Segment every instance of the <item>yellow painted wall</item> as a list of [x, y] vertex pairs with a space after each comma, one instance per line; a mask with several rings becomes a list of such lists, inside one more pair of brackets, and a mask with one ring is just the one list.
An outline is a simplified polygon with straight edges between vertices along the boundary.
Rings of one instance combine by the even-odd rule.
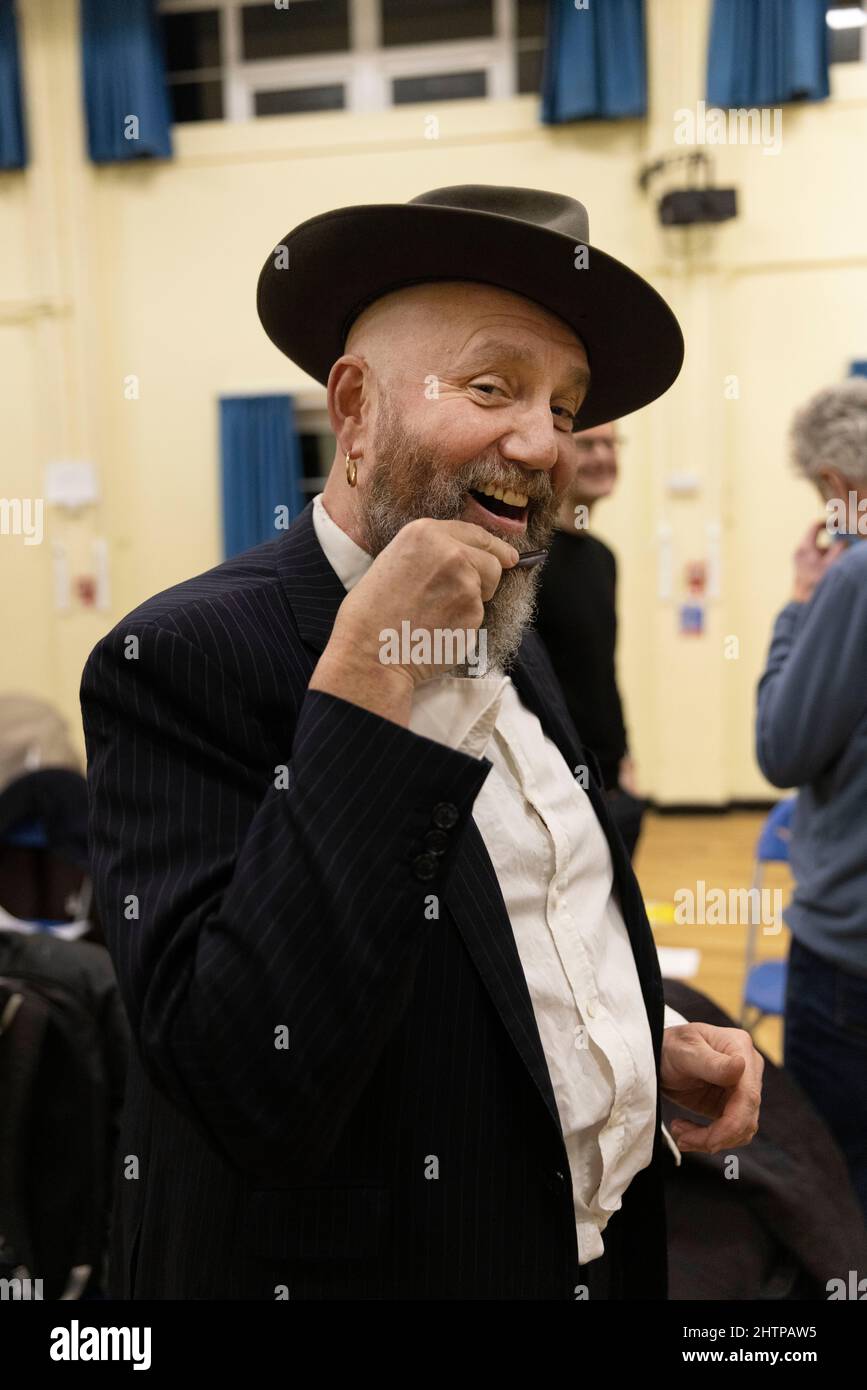
[[[0, 537], [0, 645], [7, 658], [0, 688], [30, 690], [53, 700], [78, 729], [78, 685], [84, 660], [98, 636], [144, 597], [221, 560], [217, 400], [222, 393], [297, 389], [311, 384], [267, 340], [255, 314], [258, 269], [273, 246], [298, 220], [343, 203], [399, 200], [440, 184], [488, 181], [564, 189], [588, 204], [593, 240], [647, 274], [671, 301], [684, 326], [688, 357], [682, 378], [664, 401], [624, 422], [623, 481], [617, 497], [599, 508], [596, 524], [619, 553], [621, 578], [621, 673], [635, 753], [646, 789], [662, 801], [720, 801], [770, 794], [752, 760], [753, 695], [774, 613], [787, 596], [791, 550], [816, 508], [805, 486], [789, 478], [784, 436], [791, 411], [810, 391], [842, 374], [850, 357], [867, 355], [867, 193], [861, 171], [867, 124], [867, 74], [835, 69], [835, 100], [784, 114], [782, 153], [768, 158], [756, 147], [717, 150], [718, 180], [738, 185], [742, 212], [737, 222], [712, 232], [664, 233], [635, 181], [642, 158], [673, 148], [674, 112], [702, 96], [706, 0], [649, 0], [650, 120], [543, 129], [532, 98], [408, 107], [369, 116], [339, 114], [177, 127], [175, 160], [96, 170], [86, 161], [80, 106], [77, 7], [73, 0], [19, 0], [33, 162], [26, 173], [0, 176], [0, 343], [2, 495], [40, 496], [45, 460], [80, 456], [97, 462], [103, 494], [101, 505], [74, 520], [47, 513], [44, 545], [25, 547], [20, 537]], [[657, 527], [662, 519], [672, 526], [675, 572], [704, 553], [706, 522], [723, 525], [723, 588], [702, 640], [677, 637], [674, 607], [656, 599]], [[95, 535], [110, 542], [111, 611], [56, 613], [52, 603], [51, 541], [68, 545], [74, 573], [86, 572]], [[697, 471], [702, 490], [687, 500], [667, 496], [666, 476]], [[740, 658], [724, 660], [723, 639], [739, 637]], [[439, 139], [425, 139], [425, 117], [439, 116]], [[727, 401], [723, 382], [737, 374], [740, 398]], [[138, 399], [127, 399], [129, 378], [137, 379]]]

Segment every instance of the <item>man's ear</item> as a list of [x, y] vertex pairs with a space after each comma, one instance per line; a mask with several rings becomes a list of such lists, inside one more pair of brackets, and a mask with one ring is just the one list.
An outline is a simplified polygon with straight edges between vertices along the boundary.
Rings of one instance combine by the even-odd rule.
[[829, 467], [821, 467], [817, 477], [817, 485], [824, 500], [828, 501], [835, 498], [847, 499], [850, 486], [837, 469]]
[[329, 374], [327, 389], [327, 404], [331, 428], [343, 452], [363, 453], [368, 412], [369, 394], [367, 379], [369, 368], [365, 359], [357, 354], [343, 354], [333, 365]]

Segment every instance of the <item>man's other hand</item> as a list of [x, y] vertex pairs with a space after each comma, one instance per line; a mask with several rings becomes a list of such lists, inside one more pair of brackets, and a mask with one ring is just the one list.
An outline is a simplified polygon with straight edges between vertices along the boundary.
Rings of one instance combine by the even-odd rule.
[[668, 1028], [663, 1033], [661, 1068], [661, 1091], [666, 1098], [698, 1114], [713, 1118], [709, 1127], [677, 1118], [669, 1130], [682, 1152], [714, 1153], [743, 1146], [751, 1141], [758, 1127], [764, 1061], [746, 1030], [695, 1022]]
[[826, 529], [826, 523], [822, 521], [811, 524], [801, 541], [794, 555], [794, 580], [792, 596], [794, 602], [805, 603], [809, 601], [816, 587], [827, 571], [845, 552], [846, 546], [832, 541], [825, 549], [818, 545], [818, 538]]

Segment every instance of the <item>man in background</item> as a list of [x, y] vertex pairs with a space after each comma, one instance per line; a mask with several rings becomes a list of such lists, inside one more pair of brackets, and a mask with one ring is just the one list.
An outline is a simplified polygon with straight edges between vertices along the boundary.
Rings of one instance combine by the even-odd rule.
[[621, 699], [616, 682], [616, 559], [609, 547], [587, 529], [593, 506], [613, 491], [618, 475], [618, 436], [613, 422], [577, 433], [572, 439], [573, 474], [563, 496], [554, 537], [541, 577], [535, 626], [546, 647], [562, 687], [572, 719], [584, 745], [594, 753], [612, 814], [631, 856], [636, 848], [645, 803], [635, 795], [634, 768], [629, 752]]
[[[792, 932], [787, 979], [784, 1062], [826, 1120], [845, 1156], [856, 1193], [867, 1216], [867, 796], [867, 542], [867, 382], [853, 381], [819, 391], [795, 417], [791, 435], [795, 468], [815, 485], [826, 505], [827, 521], [812, 524], [796, 552], [793, 595], [776, 619], [766, 667], [758, 688], [756, 755], [764, 775], [778, 788], [798, 787], [789, 858], [797, 886], [784, 916]], [[821, 533], [830, 531], [830, 544], [819, 546]]]

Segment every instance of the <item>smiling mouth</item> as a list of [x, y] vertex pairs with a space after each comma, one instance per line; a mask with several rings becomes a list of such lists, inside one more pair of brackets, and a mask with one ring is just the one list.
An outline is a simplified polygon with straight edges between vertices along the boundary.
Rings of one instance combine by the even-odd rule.
[[523, 503], [505, 501], [503, 497], [498, 497], [493, 494], [470, 488], [469, 494], [477, 503], [494, 516], [502, 517], [519, 522], [526, 522], [528, 511], [528, 500], [523, 494], [519, 494], [506, 490], [511, 498], [524, 498]]

